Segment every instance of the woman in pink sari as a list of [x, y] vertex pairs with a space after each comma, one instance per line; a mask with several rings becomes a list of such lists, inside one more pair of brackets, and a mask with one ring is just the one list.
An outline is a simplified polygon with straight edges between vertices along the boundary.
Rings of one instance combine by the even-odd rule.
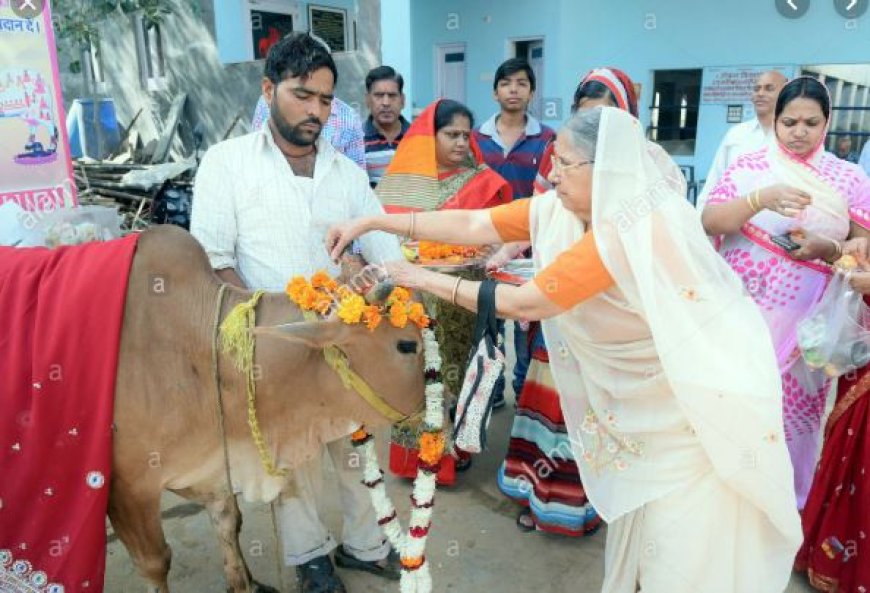
[[713, 192], [701, 219], [708, 234], [716, 238], [720, 253], [740, 277], [762, 311], [772, 336], [783, 381], [785, 434], [792, 461], [799, 509], [805, 504], [818, 457], [819, 431], [830, 381], [807, 368], [796, 347], [796, 326], [819, 300], [831, 275], [829, 264], [842, 256], [845, 241], [853, 237], [868, 236], [870, 225], [870, 181], [858, 167], [824, 151], [824, 140], [831, 113], [831, 102], [826, 87], [813, 78], [801, 77], [789, 82], [780, 93], [775, 110], [775, 139], [763, 150], [740, 157], [725, 173]]

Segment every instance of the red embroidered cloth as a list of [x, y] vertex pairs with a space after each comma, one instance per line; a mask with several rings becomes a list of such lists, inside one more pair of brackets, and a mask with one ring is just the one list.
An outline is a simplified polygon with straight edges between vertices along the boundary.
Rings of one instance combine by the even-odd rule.
[[0, 248], [0, 314], [3, 318], [0, 336], [0, 462], [0, 591], [18, 593], [93, 593], [102, 591], [105, 560], [106, 532], [105, 525], [112, 455], [113, 399], [120, 338], [129, 272], [138, 237], [133, 235], [124, 239], [49, 250], [44, 248], [22, 249]]

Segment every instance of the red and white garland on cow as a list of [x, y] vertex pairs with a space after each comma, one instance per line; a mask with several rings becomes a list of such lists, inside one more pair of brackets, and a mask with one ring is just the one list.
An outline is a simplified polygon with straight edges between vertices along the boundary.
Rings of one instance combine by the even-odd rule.
[[415, 479], [411, 499], [412, 508], [408, 532], [404, 532], [395, 509], [386, 492], [383, 473], [379, 464], [373, 437], [361, 427], [352, 437], [353, 445], [362, 449], [365, 461], [364, 470], [364, 483], [369, 489], [379, 523], [394, 549], [399, 553], [403, 570], [400, 584], [402, 593], [431, 593], [432, 581], [425, 555], [426, 543], [431, 524], [437, 475], [444, 452], [445, 442], [443, 431], [443, 398], [444, 388], [441, 378], [441, 360], [434, 332], [429, 327], [423, 330], [426, 387], [426, 408], [421, 436], [417, 475]]
[[305, 311], [325, 314], [333, 308], [339, 319], [349, 324], [362, 323], [373, 331], [385, 316], [395, 327], [404, 327], [409, 321], [421, 328], [423, 336], [426, 410], [419, 444], [418, 469], [411, 498], [412, 507], [408, 532], [404, 530], [386, 491], [383, 472], [379, 464], [373, 436], [361, 426], [351, 437], [353, 445], [361, 449], [364, 457], [363, 483], [368, 487], [379, 524], [393, 547], [399, 554], [403, 570], [400, 583], [401, 593], [432, 593], [432, 580], [425, 554], [426, 541], [431, 525], [437, 476], [445, 449], [445, 439], [443, 429], [443, 407], [444, 387], [441, 376], [441, 358], [432, 322], [425, 314], [422, 305], [411, 301], [409, 292], [400, 286], [393, 290], [383, 306], [367, 304], [361, 296], [343, 287], [323, 272], [319, 272], [308, 282], [302, 277], [295, 277], [288, 285], [286, 291], [290, 299]]

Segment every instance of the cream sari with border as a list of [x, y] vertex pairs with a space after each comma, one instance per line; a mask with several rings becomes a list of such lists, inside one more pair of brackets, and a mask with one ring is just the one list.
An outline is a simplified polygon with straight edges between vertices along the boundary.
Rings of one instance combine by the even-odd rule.
[[[782, 388], [768, 328], [740, 280], [712, 248], [694, 211], [684, 198], [684, 181], [677, 167], [658, 146], [648, 144], [636, 119], [614, 108], [603, 108], [592, 186], [592, 224], [601, 258], [616, 286], [541, 324], [577, 464], [591, 503], [610, 524], [604, 592], [769, 593], [784, 590], [802, 537], [783, 429]], [[585, 233], [584, 224], [564, 208], [553, 190], [533, 199], [530, 227], [538, 270], [551, 263]], [[723, 545], [747, 550], [718, 564], [704, 561], [704, 554], [687, 554], [674, 544], [673, 533], [650, 536], [649, 526], [665, 522], [692, 541], [682, 542], [688, 549], [718, 550]], [[657, 552], [651, 556], [645, 552], [651, 544]]]

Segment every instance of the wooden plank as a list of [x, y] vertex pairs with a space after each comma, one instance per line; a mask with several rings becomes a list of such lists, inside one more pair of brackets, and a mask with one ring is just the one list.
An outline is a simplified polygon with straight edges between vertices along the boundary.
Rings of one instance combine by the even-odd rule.
[[124, 146], [136, 122], [143, 112], [145, 108], [140, 108], [139, 110], [126, 128], [121, 136], [118, 144], [111, 154], [108, 156], [107, 160], [112, 160], [123, 152]]
[[151, 164], [157, 164], [165, 162], [167, 158], [180, 121], [187, 98], [187, 93], [182, 93], [174, 99], [169, 111], [167, 119], [167, 125], [160, 137], [151, 159]]

